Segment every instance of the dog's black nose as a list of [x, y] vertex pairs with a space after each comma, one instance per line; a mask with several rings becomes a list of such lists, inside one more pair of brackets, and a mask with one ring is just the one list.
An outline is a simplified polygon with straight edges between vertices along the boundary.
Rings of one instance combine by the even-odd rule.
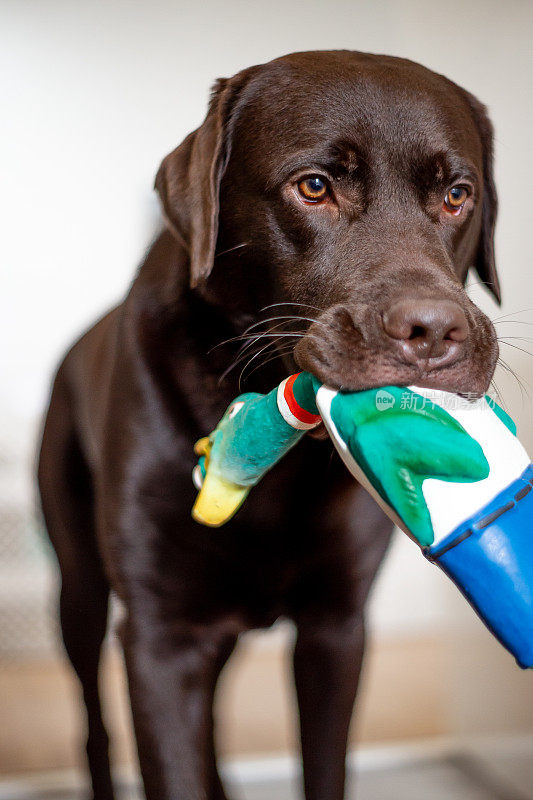
[[452, 357], [460, 348], [460, 344], [465, 341], [469, 333], [469, 326], [466, 316], [458, 304], [450, 300], [434, 299], [418, 299], [404, 298], [395, 302], [388, 311], [383, 314], [383, 327], [387, 335], [399, 343], [407, 360], [413, 362], [430, 358]]

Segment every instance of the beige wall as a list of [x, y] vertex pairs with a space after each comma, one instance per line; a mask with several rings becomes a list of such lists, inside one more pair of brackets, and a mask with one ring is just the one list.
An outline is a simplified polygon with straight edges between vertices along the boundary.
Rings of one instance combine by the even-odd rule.
[[[302, 49], [347, 48], [389, 53], [415, 59], [463, 84], [488, 104], [496, 129], [497, 175], [501, 205], [497, 244], [505, 304], [500, 312], [477, 285], [471, 293], [493, 317], [516, 314], [520, 322], [533, 322], [533, 283], [531, 279], [531, 207], [532, 55], [533, 3], [524, 2], [396, 0], [369, 2], [271, 0], [267, 3], [211, 0], [197, 3], [156, 0], [135, 3], [97, 0], [69, 2], [4, 0], [0, 8], [1, 195], [0, 294], [4, 302], [0, 322], [0, 445], [9, 428], [19, 427], [22, 444], [29, 442], [34, 419], [44, 404], [50, 372], [65, 344], [100, 311], [122, 295], [155, 225], [157, 207], [150, 187], [159, 162], [203, 117], [210, 84], [215, 78], [290, 51]], [[423, 561], [406, 539], [398, 540], [379, 581], [372, 605], [373, 626], [379, 638], [426, 637], [432, 631], [441, 632], [449, 646], [449, 681], [442, 691], [460, 731], [479, 726], [532, 726], [533, 720], [532, 685], [486, 635], [443, 577]], [[529, 448], [533, 452], [532, 403], [503, 374], [498, 380]], [[505, 345], [505, 359], [530, 383], [532, 357]], [[506, 323], [501, 335], [530, 336], [528, 325]], [[528, 341], [510, 340], [528, 350]]]

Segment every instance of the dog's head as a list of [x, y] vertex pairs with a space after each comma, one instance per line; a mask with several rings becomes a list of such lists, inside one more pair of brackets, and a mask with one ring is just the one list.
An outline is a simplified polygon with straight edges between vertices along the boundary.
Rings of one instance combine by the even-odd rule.
[[492, 172], [492, 129], [483, 107], [474, 97], [445, 78], [409, 61], [343, 51], [293, 54], [217, 83], [204, 124], [163, 161], [156, 182], [169, 226], [189, 249], [191, 285], [235, 308], [256, 311], [272, 303], [289, 303], [279, 309], [296, 313], [298, 330], [305, 331], [293, 351], [295, 362], [332, 386], [355, 390], [387, 384], [415, 384], [477, 394], [486, 391], [497, 360], [497, 343], [492, 323], [468, 298], [463, 285], [471, 266], [499, 301], [493, 243], [496, 203]]

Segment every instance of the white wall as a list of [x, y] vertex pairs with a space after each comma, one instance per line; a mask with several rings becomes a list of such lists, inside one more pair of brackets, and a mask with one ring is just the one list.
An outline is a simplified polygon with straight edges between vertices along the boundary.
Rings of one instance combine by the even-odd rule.
[[[215, 78], [290, 51], [305, 49], [345, 48], [383, 52], [415, 59], [463, 84], [488, 104], [496, 128], [497, 174], [501, 203], [497, 250], [503, 277], [504, 308], [499, 311], [477, 286], [471, 292], [493, 316], [519, 313], [517, 319], [532, 323], [531, 225], [533, 172], [530, 141], [532, 128], [533, 4], [516, 0], [448, 0], [444, 3], [425, 0], [377, 0], [373, 2], [305, 0], [171, 2], [166, 0], [148, 2], [27, 0], [4, 0], [0, 8], [1, 140], [0, 256], [2, 312], [0, 316], [0, 442], [15, 424], [22, 425], [21, 439], [44, 405], [51, 370], [66, 344], [108, 305], [121, 298], [156, 224], [157, 206], [151, 187], [160, 159], [203, 119], [209, 88]], [[423, 631], [450, 619], [448, 588], [407, 541], [400, 540], [383, 572], [373, 604], [377, 627], [385, 631]], [[519, 420], [522, 436], [533, 452], [531, 403], [507, 380], [501, 379], [508, 406]], [[532, 374], [531, 356], [505, 346], [505, 358], [529, 382]], [[530, 326], [514, 323], [504, 329], [510, 335], [529, 337]], [[527, 350], [530, 342], [510, 341]]]
[[443, 72], [478, 94], [490, 107], [497, 129], [498, 175], [502, 205], [497, 249], [504, 269], [505, 313], [530, 306], [533, 290], [528, 281], [531, 247], [526, 232], [530, 225], [530, 189], [533, 167], [530, 157], [532, 66], [530, 46], [533, 12], [530, 2], [394, 0], [372, 2], [304, 0], [271, 0], [267, 3], [209, 0], [199, 3], [159, 0], [140, 2], [81, 0], [75, 2], [4, 0], [0, 9], [1, 130], [0, 167], [2, 181], [0, 250], [3, 310], [0, 319], [2, 408], [34, 415], [42, 406], [49, 372], [67, 342], [98, 313], [121, 296], [150, 237], [156, 208], [151, 186], [159, 161], [204, 115], [208, 90], [214, 78], [292, 50], [345, 47], [407, 56]]

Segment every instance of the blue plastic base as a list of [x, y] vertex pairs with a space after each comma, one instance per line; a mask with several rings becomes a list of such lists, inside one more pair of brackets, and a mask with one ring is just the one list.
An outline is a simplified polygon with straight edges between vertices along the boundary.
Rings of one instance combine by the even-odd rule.
[[440, 567], [455, 583], [491, 631], [514, 656], [519, 666], [525, 669], [533, 666], [533, 465], [531, 463], [522, 475], [474, 516], [462, 524], [440, 543], [424, 550], [426, 557]]

